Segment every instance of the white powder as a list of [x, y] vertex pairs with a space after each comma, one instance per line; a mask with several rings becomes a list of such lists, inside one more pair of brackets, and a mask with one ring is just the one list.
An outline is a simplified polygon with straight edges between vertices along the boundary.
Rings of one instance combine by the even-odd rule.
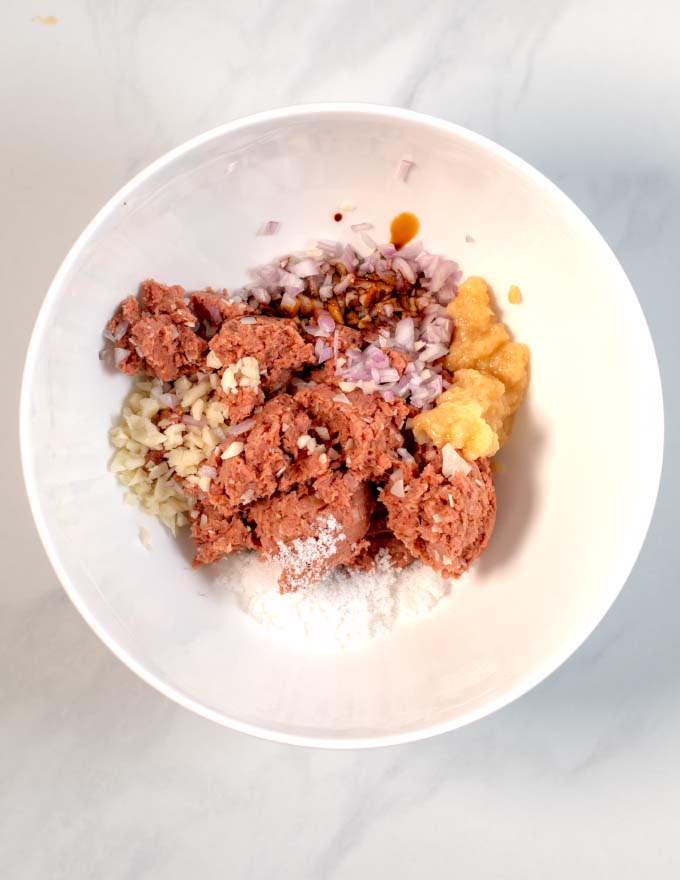
[[316, 534], [306, 539], [299, 538], [294, 540], [288, 545], [281, 541], [278, 542], [279, 552], [274, 561], [286, 570], [288, 582], [297, 589], [303, 589], [313, 584], [315, 572], [319, 571], [321, 564], [332, 558], [338, 550], [338, 544], [344, 541], [345, 537], [337, 520], [332, 515], [317, 521], [318, 527]]
[[318, 647], [331, 650], [352, 648], [371, 639], [385, 637], [398, 623], [426, 616], [451, 591], [451, 582], [443, 579], [427, 567], [417, 563], [399, 571], [390, 566], [388, 553], [378, 554], [376, 567], [370, 572], [348, 572], [337, 568], [321, 583], [284, 595], [279, 594], [277, 582], [281, 569], [275, 562], [261, 563], [254, 553], [240, 553], [218, 562], [218, 582], [236, 595], [242, 608], [262, 625], [276, 630], [283, 636], [299, 642], [304, 639]]

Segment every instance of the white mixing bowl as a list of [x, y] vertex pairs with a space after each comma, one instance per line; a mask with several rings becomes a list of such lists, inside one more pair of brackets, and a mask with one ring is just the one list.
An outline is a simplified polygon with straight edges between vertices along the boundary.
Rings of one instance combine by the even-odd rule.
[[[104, 207], [79, 238], [56, 275], [38, 318], [27, 357], [22, 394], [21, 435], [24, 472], [33, 513], [49, 558], [74, 604], [102, 640], [139, 676], [182, 705], [232, 728], [283, 742], [332, 747], [376, 746], [413, 740], [461, 726], [510, 702], [547, 676], [579, 646], [609, 608], [632, 568], [650, 521], [660, 475], [663, 433], [660, 381], [650, 334], [632, 288], [608, 246], [583, 214], [549, 180], [499, 146], [456, 125], [407, 111], [369, 105], [310, 105], [264, 113], [217, 128], [172, 151], [137, 176]], [[335, 223], [332, 214], [347, 201], [357, 206], [349, 221], [371, 220], [376, 238], [387, 241], [390, 218], [406, 209], [418, 215], [426, 248], [457, 258], [465, 274], [483, 274], [496, 289], [502, 312], [517, 337], [532, 348], [532, 381], [497, 479], [499, 514], [493, 541], [464, 584], [429, 617], [354, 651], [324, 654], [306, 644], [286, 644], [245, 615], [228, 592], [210, 590], [210, 570], [191, 571], [188, 554], [159, 525], [123, 504], [121, 488], [107, 471], [109, 427], [130, 380], [106, 372], [97, 358], [103, 328], [119, 300], [147, 277], [192, 288], [235, 286], [247, 280], [247, 268], [320, 237], [348, 236], [347, 222]], [[280, 234], [265, 238], [255, 233], [268, 217], [281, 221]], [[510, 307], [505, 296], [510, 283], [522, 287], [524, 304]], [[395, 173], [403, 156], [416, 162], [406, 184]], [[140, 523], [152, 531], [153, 552], [146, 552], [137, 537]]]

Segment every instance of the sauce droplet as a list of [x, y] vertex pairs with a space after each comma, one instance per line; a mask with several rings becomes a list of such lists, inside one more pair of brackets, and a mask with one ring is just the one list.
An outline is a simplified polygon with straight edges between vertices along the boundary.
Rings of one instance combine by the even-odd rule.
[[520, 288], [515, 285], [512, 285], [509, 290], [508, 295], [508, 299], [511, 304], [521, 304], [523, 297]]
[[334, 219], [336, 222], [340, 222], [341, 221], [343, 217], [342, 213], [338, 212], [337, 211], [334, 215]]
[[395, 247], [398, 250], [414, 238], [419, 229], [419, 223], [418, 219], [413, 213], [407, 212], [402, 212], [395, 217], [392, 221], [390, 229], [390, 238], [391, 242]]

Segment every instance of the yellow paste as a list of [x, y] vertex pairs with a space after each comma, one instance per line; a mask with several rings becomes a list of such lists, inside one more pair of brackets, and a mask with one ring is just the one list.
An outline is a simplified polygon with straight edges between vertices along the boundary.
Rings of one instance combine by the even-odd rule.
[[453, 375], [452, 384], [438, 399], [435, 407], [416, 416], [411, 423], [417, 442], [431, 441], [440, 448], [449, 442], [468, 460], [493, 456], [508, 438], [515, 413], [523, 401], [528, 383], [529, 349], [526, 345], [511, 341], [508, 330], [496, 317], [490, 304], [490, 289], [482, 278], [472, 276], [460, 285], [457, 297], [447, 307], [455, 323], [454, 338], [446, 359], [446, 367]]

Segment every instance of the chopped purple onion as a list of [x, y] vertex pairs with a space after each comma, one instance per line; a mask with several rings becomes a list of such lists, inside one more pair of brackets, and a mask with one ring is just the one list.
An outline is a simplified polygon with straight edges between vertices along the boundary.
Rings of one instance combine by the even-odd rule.
[[417, 240], [402, 247], [399, 252], [399, 255], [406, 260], [411, 260], [417, 257], [423, 250], [423, 245], [421, 240]]
[[286, 289], [286, 293], [294, 297], [298, 294], [303, 292], [305, 288], [305, 284], [303, 280], [292, 273], [281, 271], [281, 276], [283, 276], [280, 281], [281, 285]]
[[309, 258], [300, 261], [291, 266], [291, 272], [300, 278], [304, 278], [321, 274], [320, 264], [316, 261]]
[[273, 235], [277, 233], [280, 226], [280, 222], [275, 220], [266, 220], [260, 227], [257, 234], [259, 235], [266, 236]]
[[241, 422], [226, 428], [226, 435], [232, 437], [237, 436], [250, 430], [255, 424], [255, 419], [249, 418]]
[[335, 322], [331, 315], [324, 311], [318, 312], [317, 320], [318, 326], [323, 332], [323, 334], [327, 336], [333, 333], [336, 327]]
[[340, 242], [321, 239], [316, 241], [316, 246], [327, 254], [334, 257], [338, 257], [342, 250], [342, 245]]
[[[457, 262], [424, 250], [422, 241], [414, 241], [398, 251], [390, 243], [380, 245], [366, 232], [372, 225], [364, 221], [351, 226], [358, 237], [358, 245], [326, 240], [317, 240], [313, 249], [290, 254], [253, 270], [254, 281], [234, 295], [254, 306], [275, 305], [292, 311], [298, 304], [298, 295], [307, 292], [318, 304], [346, 294], [350, 309], [362, 292], [359, 283], [364, 275], [373, 274], [396, 290], [414, 298], [418, 315], [394, 319], [399, 313], [393, 304], [375, 305], [377, 338], [363, 349], [351, 348], [340, 359], [339, 332], [331, 315], [324, 309], [318, 310], [311, 319], [302, 321], [302, 327], [313, 339], [315, 358], [319, 365], [335, 358], [337, 376], [368, 392], [374, 388], [389, 402], [403, 398], [419, 409], [431, 406], [446, 385], [441, 373], [443, 358], [449, 349], [454, 325], [444, 307], [455, 297], [461, 273]], [[400, 352], [406, 360], [406, 367], [393, 366], [388, 351]], [[226, 430], [226, 436], [250, 429], [252, 420]], [[414, 163], [403, 159], [399, 172], [405, 180]]]
[[411, 170], [415, 163], [411, 160], [404, 158], [400, 162], [398, 166], [396, 175], [398, 179], [405, 183], [407, 182]]
[[343, 277], [341, 281], [334, 285], [333, 290], [336, 295], [338, 295], [345, 292], [351, 285], [354, 281], [354, 274], [348, 273]]
[[402, 318], [397, 324], [395, 328], [394, 339], [397, 345], [407, 351], [412, 351], [415, 344], [415, 328], [413, 318]]
[[281, 306], [284, 308], [291, 308], [295, 306], [297, 302], [296, 296], [287, 292], [281, 297]]
[[266, 305], [271, 302], [271, 295], [265, 288], [261, 287], [255, 287], [250, 291], [253, 297], [257, 303]]
[[178, 398], [176, 394], [170, 392], [162, 391], [158, 386], [154, 385], [151, 389], [150, 396], [154, 399], [164, 408], [170, 409], [176, 406], [178, 402]]
[[318, 339], [315, 345], [315, 355], [319, 364], [323, 364], [324, 363], [333, 357], [333, 348], [321, 339]]
[[395, 271], [399, 271], [406, 281], [407, 281], [411, 284], [415, 284], [416, 280], [416, 275], [409, 263], [402, 257], [398, 256], [393, 259], [392, 266]]
[[214, 325], [220, 325], [222, 321], [222, 317], [219, 308], [215, 305], [211, 303], [206, 304], [206, 308]]
[[361, 238], [364, 243], [370, 248], [372, 252], [378, 250], [378, 246], [374, 239], [370, 236], [365, 233], [361, 233]]

